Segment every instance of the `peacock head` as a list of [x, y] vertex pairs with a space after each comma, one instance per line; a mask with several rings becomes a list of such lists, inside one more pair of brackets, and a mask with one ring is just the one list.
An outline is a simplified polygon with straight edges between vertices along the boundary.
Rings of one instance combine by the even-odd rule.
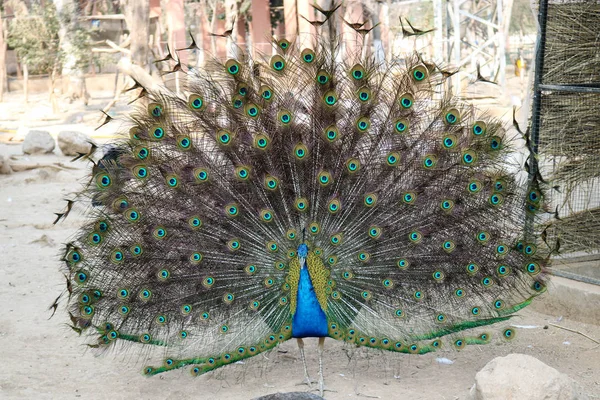
[[297, 253], [299, 258], [306, 258], [308, 253], [308, 246], [304, 243], [303, 243], [298, 246]]

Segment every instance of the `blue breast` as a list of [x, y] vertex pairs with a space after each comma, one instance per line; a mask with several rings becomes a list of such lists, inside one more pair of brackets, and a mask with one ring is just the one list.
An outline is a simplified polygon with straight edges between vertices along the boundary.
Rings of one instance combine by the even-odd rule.
[[292, 326], [292, 337], [298, 338], [309, 337], [323, 337], [328, 336], [328, 329], [327, 320], [325, 314], [321, 308], [316, 296], [309, 274], [308, 269], [306, 267], [301, 268], [297, 296], [297, 303], [296, 312], [293, 317]]

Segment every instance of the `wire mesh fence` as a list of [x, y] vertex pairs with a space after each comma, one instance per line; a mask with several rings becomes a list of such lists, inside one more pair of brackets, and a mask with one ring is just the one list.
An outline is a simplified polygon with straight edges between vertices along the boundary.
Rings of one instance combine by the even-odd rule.
[[[549, 179], [549, 219], [539, 228], [543, 232], [542, 239], [556, 247], [560, 254], [559, 261], [573, 264], [579, 256], [586, 255], [586, 262], [600, 259], [600, 5], [600, 1], [577, 1], [541, 0], [538, 2], [541, 34], [537, 54], [541, 61], [538, 66], [536, 92], [538, 102], [534, 105], [531, 129], [533, 138], [537, 141], [542, 175]], [[587, 269], [578, 268], [578, 274], [583, 274], [593, 283], [600, 283], [600, 260]]]

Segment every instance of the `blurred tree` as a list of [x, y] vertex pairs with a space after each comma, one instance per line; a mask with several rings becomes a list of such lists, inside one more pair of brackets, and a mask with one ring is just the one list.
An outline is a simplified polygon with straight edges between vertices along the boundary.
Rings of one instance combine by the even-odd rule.
[[131, 54], [131, 59], [133, 62], [148, 71], [148, 61], [150, 26], [149, 20], [150, 12], [150, 7], [149, 0], [121, 0], [121, 4], [123, 9], [131, 42], [130, 46]]
[[89, 98], [85, 82], [85, 75], [92, 60], [90, 50], [90, 31], [81, 26], [80, 19], [82, 11], [79, 0], [53, 0], [59, 16], [60, 28], [59, 33], [61, 50], [64, 55], [63, 59], [62, 72], [63, 80], [68, 78], [68, 83], [66, 91], [67, 98], [71, 101], [81, 98], [86, 106]]
[[[9, 26], [7, 39], [9, 46], [15, 49], [18, 58], [23, 65], [24, 75], [27, 76], [30, 68], [34, 73], [47, 73], [51, 76], [49, 86], [50, 92], [50, 100], [54, 113], [58, 112], [58, 106], [55, 93], [55, 83], [64, 55], [60, 47], [59, 33], [60, 27], [55, 5], [51, 2], [33, 3], [29, 10], [22, 0], [8, 0], [7, 3], [14, 12], [14, 17]], [[25, 101], [28, 101], [27, 78], [25, 78]]]
[[0, 5], [0, 102], [4, 101], [3, 100], [3, 95], [5, 91], [8, 91], [7, 82], [6, 57], [7, 45], [5, 38], [5, 36], [4, 11], [1, 3]]

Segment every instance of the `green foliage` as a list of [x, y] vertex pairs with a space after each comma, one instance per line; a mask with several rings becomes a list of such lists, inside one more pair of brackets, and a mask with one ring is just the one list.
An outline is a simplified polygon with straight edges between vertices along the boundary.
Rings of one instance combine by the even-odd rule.
[[9, 24], [7, 42], [16, 51], [17, 55], [22, 62], [27, 64], [31, 72], [50, 72], [59, 66], [64, 55], [60, 48], [59, 32], [60, 24], [54, 4], [48, 1], [43, 6], [39, 4], [32, 4], [28, 14], [25, 7], [21, 3], [15, 13], [15, 17]]

